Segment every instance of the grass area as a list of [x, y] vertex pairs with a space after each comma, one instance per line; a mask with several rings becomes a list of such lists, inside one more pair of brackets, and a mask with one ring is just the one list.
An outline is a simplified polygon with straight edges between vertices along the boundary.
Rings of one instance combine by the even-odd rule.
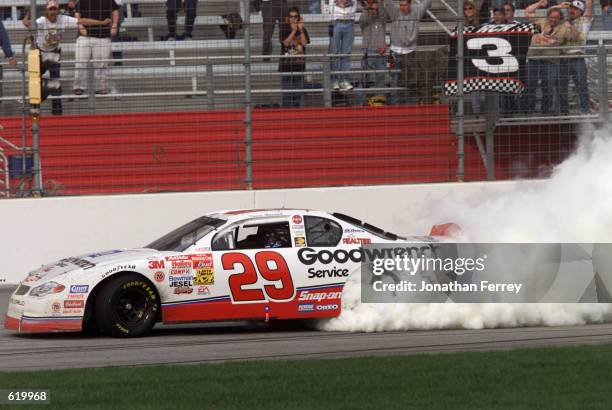
[[[0, 389], [19, 388], [51, 388], [51, 406], [37, 406], [33, 408], [92, 408], [219, 409], [223, 408], [308, 409], [332, 408], [349, 409], [361, 408], [382, 409], [458, 409], [526, 408], [559, 409], [608, 409], [612, 407], [612, 345], [562, 348], [539, 348], [509, 351], [378, 357], [325, 360], [234, 362], [219, 364], [114, 368], [0, 373]], [[22, 410], [26, 406], [14, 406]]]

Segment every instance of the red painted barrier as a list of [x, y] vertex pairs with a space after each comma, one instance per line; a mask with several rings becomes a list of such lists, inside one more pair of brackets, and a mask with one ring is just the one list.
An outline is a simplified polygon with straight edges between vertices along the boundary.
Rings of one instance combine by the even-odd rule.
[[[41, 121], [40, 144], [44, 183], [57, 195], [246, 189], [244, 114], [241, 110], [219, 111], [85, 115], [45, 117]], [[252, 126], [253, 188], [271, 188], [455, 181], [456, 165], [456, 136], [451, 132], [448, 105], [428, 105], [423, 106], [352, 107], [292, 109], [254, 109]], [[467, 139], [466, 144], [466, 179], [484, 179], [486, 174], [474, 141]], [[512, 178], [516, 152], [510, 143], [502, 147], [496, 169], [498, 178]], [[21, 118], [1, 118], [0, 122], [5, 128], [3, 136], [14, 143], [21, 144]], [[537, 144], [536, 140], [530, 139], [517, 145], [521, 151]], [[564, 150], [554, 161], [558, 162], [567, 154]], [[17, 152], [4, 151], [11, 156]], [[535, 162], [549, 159], [535, 158]]]

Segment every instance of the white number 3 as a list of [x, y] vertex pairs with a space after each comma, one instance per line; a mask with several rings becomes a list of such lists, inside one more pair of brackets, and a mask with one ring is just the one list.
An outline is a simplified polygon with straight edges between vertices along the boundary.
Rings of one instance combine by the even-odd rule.
[[509, 73], [515, 72], [519, 70], [519, 62], [514, 56], [510, 54], [512, 50], [511, 44], [505, 39], [497, 37], [487, 37], [485, 38], [472, 38], [467, 41], [467, 48], [471, 50], [482, 50], [483, 46], [488, 45], [492, 45], [497, 48], [487, 50], [488, 57], [502, 59], [502, 63], [493, 65], [488, 63], [486, 58], [473, 58], [472, 62], [479, 70], [494, 74]]

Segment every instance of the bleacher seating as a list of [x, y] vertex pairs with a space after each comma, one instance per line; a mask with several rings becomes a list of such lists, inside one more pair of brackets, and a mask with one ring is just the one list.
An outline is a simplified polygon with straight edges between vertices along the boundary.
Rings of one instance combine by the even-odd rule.
[[[226, 40], [217, 25], [221, 23], [219, 15], [237, 10], [239, 1], [200, 0], [194, 41], [157, 41], [166, 32], [165, 7], [163, 0], [135, 1], [144, 17], [127, 17], [122, 35], [137, 36], [139, 41], [113, 43], [113, 50], [123, 52], [123, 65], [112, 66], [113, 82], [122, 94], [120, 102], [112, 95], [88, 99], [87, 95], [64, 103], [64, 117], [47, 116], [50, 104], [43, 106], [41, 145], [45, 181], [52, 183], [57, 195], [245, 188], [244, 115], [244, 39]], [[327, 17], [305, 14], [312, 41], [308, 49], [309, 85], [320, 87], [306, 95], [302, 110], [255, 109], [253, 113], [253, 188], [299, 187], [305, 186], [449, 181], [454, 179], [456, 168], [456, 136], [451, 129], [448, 105], [321, 108], [322, 62], [314, 56], [328, 52]], [[529, 161], [544, 168], [561, 159], [572, 149], [572, 135], [559, 144], [559, 157], [537, 151], [540, 142], [552, 143], [557, 131], [550, 129], [545, 132], [541, 130], [503, 146], [496, 163], [497, 178], [516, 177], [514, 155], [521, 150], [535, 153]], [[16, 142], [21, 140], [21, 105], [13, 99], [21, 95], [21, 76], [15, 71], [5, 70], [4, 95], [0, 109], [6, 137]], [[253, 106], [281, 101], [276, 61], [265, 62], [256, 57], [252, 65]], [[448, 37], [437, 23], [426, 19], [421, 26], [419, 53], [425, 53], [447, 45]], [[466, 141], [466, 180], [482, 179], [486, 175], [478, 149], [472, 140]], [[75, 35], [67, 35], [64, 40], [62, 73], [67, 95], [72, 84]], [[261, 54], [261, 17], [254, 14], [251, 41], [253, 56]], [[434, 0], [436, 13], [448, 29], [454, 26], [455, 18], [439, 0]], [[20, 22], [6, 22], [13, 44], [20, 44], [25, 33]], [[205, 58], [216, 60], [212, 69], [215, 97], [215, 110], [206, 102], [211, 82]], [[358, 28], [354, 51], [359, 52], [361, 40]], [[356, 54], [352, 68], [359, 69], [359, 58]], [[501, 137], [513, 134], [508, 126]], [[23, 0], [0, 0], [12, 4]], [[196, 62], [189, 57], [203, 58]], [[352, 98], [358, 91], [347, 94]]]

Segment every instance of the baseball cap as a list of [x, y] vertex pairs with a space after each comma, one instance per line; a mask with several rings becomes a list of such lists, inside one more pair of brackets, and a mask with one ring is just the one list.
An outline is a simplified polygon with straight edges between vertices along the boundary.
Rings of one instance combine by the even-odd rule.
[[585, 10], [585, 4], [583, 1], [577, 0], [573, 0], [571, 3], [571, 7], [574, 7], [578, 9], [582, 12], [586, 11]]
[[47, 3], [46, 7], [47, 9], [54, 8], [59, 8], [59, 4], [57, 0], [49, 0]]

